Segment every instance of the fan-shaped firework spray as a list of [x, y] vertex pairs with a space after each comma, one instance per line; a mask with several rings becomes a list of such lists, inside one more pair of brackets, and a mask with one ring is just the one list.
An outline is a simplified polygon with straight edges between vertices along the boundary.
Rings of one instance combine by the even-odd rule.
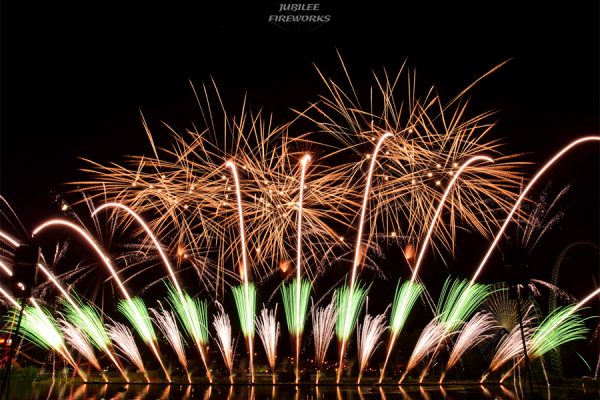
[[260, 314], [257, 318], [257, 322], [256, 323], [258, 334], [262, 342], [272, 374], [272, 382], [275, 383], [275, 365], [277, 354], [277, 344], [280, 332], [280, 326], [276, 319], [277, 309], [277, 305], [273, 311], [269, 310], [263, 307]]
[[[39, 226], [33, 231], [33, 235], [37, 235], [42, 231], [49, 227], [53, 227], [57, 226], [66, 227], [74, 231], [85, 240], [101, 259], [103, 263], [108, 269], [115, 280], [122, 294], [125, 298], [124, 303], [131, 303], [131, 298], [127, 290], [113, 267], [109, 258], [95, 242], [90, 235], [78, 226], [68, 221], [57, 219], [46, 221], [46, 222]], [[128, 307], [131, 312], [130, 317], [136, 322], [132, 323], [140, 327], [146, 325], [146, 321], [143, 315], [138, 313], [139, 310], [135, 307]], [[163, 368], [166, 377], [170, 382], [170, 377], [163, 364], [157, 347], [154, 341], [147, 342], [147, 343]]]
[[319, 381], [320, 373], [324, 364], [327, 352], [335, 331], [337, 318], [337, 310], [335, 306], [335, 302], [331, 302], [327, 307], [315, 307], [313, 302], [311, 309], [313, 332], [313, 339], [315, 350], [316, 385]]
[[381, 344], [380, 339], [383, 334], [388, 328], [386, 324], [386, 314], [381, 314], [374, 317], [368, 314], [366, 314], [362, 325], [359, 324], [357, 331], [357, 341], [359, 368], [359, 373], [357, 381], [359, 385], [365, 368], [367, 365], [369, 360], [375, 351]]
[[108, 334], [114, 343], [116, 348], [122, 352], [127, 358], [132, 363], [142, 372], [146, 381], [150, 382], [147, 372], [137, 346], [132, 332], [128, 327], [121, 323], [115, 322], [113, 326], [108, 325]]
[[296, 362], [295, 375], [295, 380], [297, 384], [299, 380], [300, 350], [301, 342], [305, 321], [311, 287], [310, 281], [302, 279], [301, 267], [302, 253], [302, 215], [306, 169], [311, 156], [305, 155], [301, 161], [301, 175], [299, 187], [299, 195], [297, 219], [297, 241], [296, 272], [296, 279], [291, 282], [289, 286], [283, 284], [281, 288], [288, 329], [295, 349], [295, 358]]
[[[378, 140], [373, 152], [367, 176], [360, 216], [354, 259], [350, 279], [349, 288], [343, 292], [346, 299], [342, 304], [338, 302], [338, 323], [342, 324], [344, 328], [338, 329], [338, 339], [340, 338], [339, 333], [344, 334], [341, 338], [340, 353], [337, 377], [336, 382], [339, 383], [341, 377], [346, 346], [348, 340], [356, 323], [356, 319], [364, 297], [364, 292], [361, 294], [361, 289], [356, 287], [356, 279], [359, 265], [368, 248], [368, 241], [362, 249], [362, 238], [372, 178], [378, 153], [385, 139], [394, 136], [390, 133], [386, 131]], [[340, 305], [344, 306], [345, 310], [340, 309]], [[354, 310], [353, 307], [359, 307]]]
[[165, 309], [161, 306], [160, 310], [150, 309], [150, 310], [154, 316], [155, 322], [157, 326], [175, 353], [179, 362], [184, 369], [188, 382], [191, 383], [191, 377], [188, 368], [187, 358], [185, 352], [185, 342], [177, 325], [176, 318], [173, 312]]
[[233, 359], [235, 343], [232, 337], [232, 330], [229, 316], [225, 311], [222, 305], [217, 302], [217, 306], [219, 310], [213, 321], [213, 326], [216, 332], [217, 344], [226, 365], [229, 371], [230, 383], [233, 383]]

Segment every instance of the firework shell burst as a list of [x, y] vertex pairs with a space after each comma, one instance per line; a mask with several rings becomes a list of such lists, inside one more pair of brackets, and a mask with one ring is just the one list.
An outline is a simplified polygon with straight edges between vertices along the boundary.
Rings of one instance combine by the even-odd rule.
[[[238, 166], [242, 204], [247, 234], [248, 251], [255, 279], [260, 280], [273, 274], [278, 261], [292, 259], [296, 235], [295, 217], [298, 203], [300, 174], [299, 161], [311, 146], [301, 139], [288, 137], [289, 124], [279, 127], [272, 126], [271, 120], [249, 113], [244, 103], [240, 117], [229, 117], [223, 108], [217, 111], [224, 121], [221, 125], [216, 123], [217, 116], [207, 99], [203, 112], [207, 128], [201, 131], [195, 130], [180, 134], [173, 132], [173, 145], [171, 149], [157, 147], [148, 127], [144, 121], [155, 156], [132, 157], [121, 164], [104, 165], [88, 160], [90, 168], [85, 169], [92, 179], [75, 183], [91, 192], [91, 198], [118, 202], [126, 205], [145, 218], [150, 228], [158, 237], [171, 239], [169, 252], [181, 263], [187, 263], [199, 272], [205, 289], [223, 294], [225, 286], [240, 278], [225, 265], [233, 260], [240, 246], [232, 178], [224, 171], [226, 162], [232, 160]], [[353, 205], [342, 184], [344, 170], [326, 166], [327, 154], [321, 160], [312, 162], [308, 172], [303, 199], [303, 259], [312, 267], [306, 270], [309, 279], [313, 279], [328, 264], [335, 248], [345, 246], [332, 226], [348, 226], [348, 215]], [[121, 224], [127, 228], [133, 220], [127, 216]], [[215, 267], [206, 262], [207, 256], [218, 261]]]
[[[515, 169], [523, 164], [500, 154], [500, 143], [486, 138], [493, 125], [489, 122], [490, 112], [467, 118], [467, 102], [461, 99], [472, 85], [445, 105], [433, 90], [423, 97], [417, 97], [409, 72], [408, 102], [398, 102], [404, 97], [398, 86], [403, 68], [395, 78], [375, 76], [374, 98], [366, 108], [348, 77], [349, 89], [345, 93], [341, 86], [320, 73], [328, 92], [291, 122], [276, 126], [270, 117], [248, 111], [245, 99], [238, 116], [232, 116], [225, 110], [215, 85], [203, 87], [204, 98], [197, 95], [205, 129], [192, 129], [180, 134], [171, 128], [172, 142], [170, 147], [158, 147], [147, 123], [143, 120], [153, 155], [131, 157], [122, 163], [102, 164], [88, 160], [88, 179], [74, 183], [90, 193], [90, 199], [123, 203], [145, 218], [154, 233], [169, 243], [169, 253], [177, 259], [180, 267], [186, 266], [196, 271], [205, 289], [222, 297], [227, 287], [240, 279], [228, 265], [235, 262], [240, 240], [231, 176], [224, 171], [226, 161], [233, 161], [238, 167], [247, 237], [248, 254], [256, 283], [271, 276], [280, 262], [293, 259], [296, 239], [295, 220], [300, 195], [301, 159], [312, 152], [311, 163], [307, 170], [302, 203], [305, 271], [311, 282], [328, 265], [350, 250], [339, 233], [353, 230], [354, 216], [361, 203], [357, 182], [363, 177], [364, 164], [371, 158], [362, 149], [386, 133], [392, 133], [378, 157], [379, 166], [373, 177], [369, 221], [370, 231], [364, 237], [393, 237], [418, 245], [423, 240], [427, 227], [421, 222], [431, 220], [446, 185], [464, 161], [476, 155], [489, 154], [495, 162], [470, 166], [459, 183], [451, 190], [444, 213], [431, 241], [433, 250], [454, 249], [457, 225], [488, 235], [497, 227], [497, 215], [505, 213], [513, 202], [521, 176]], [[300, 135], [291, 133], [302, 129], [307, 121], [315, 127], [314, 132]], [[131, 216], [120, 222], [125, 227], [132, 224]]]
[[[369, 220], [379, 222], [371, 224], [371, 236], [389, 238], [391, 234], [408, 242], [420, 244], [428, 228], [421, 222], [431, 220], [446, 185], [464, 161], [476, 155], [486, 154], [494, 158], [494, 163], [471, 166], [459, 184], [452, 189], [444, 216], [445, 224], [441, 224], [434, 234], [432, 244], [434, 250], [454, 250], [457, 226], [463, 225], [489, 237], [496, 229], [498, 212], [505, 214], [513, 204], [521, 176], [517, 169], [523, 165], [515, 156], [503, 156], [500, 152], [501, 144], [496, 140], [488, 139], [488, 134], [494, 125], [490, 120], [492, 112], [468, 117], [468, 102], [462, 98], [477, 82], [501, 66], [496, 67], [445, 104], [433, 88], [422, 97], [417, 95], [413, 72], [406, 73], [406, 96], [401, 91], [400, 79], [405, 72], [405, 66], [395, 76], [374, 74], [374, 86], [362, 97], [352, 81], [342, 60], [342, 65], [347, 82], [345, 86], [319, 72], [328, 93], [301, 115], [317, 126], [317, 132], [326, 137], [336, 137], [342, 144], [339, 153], [352, 153], [363, 161], [368, 162], [371, 154], [364, 148], [386, 132], [393, 133], [377, 160], [381, 166], [373, 177], [372, 214]], [[337, 168], [345, 169], [348, 187], [354, 186], [362, 174], [363, 162], [352, 162]]]

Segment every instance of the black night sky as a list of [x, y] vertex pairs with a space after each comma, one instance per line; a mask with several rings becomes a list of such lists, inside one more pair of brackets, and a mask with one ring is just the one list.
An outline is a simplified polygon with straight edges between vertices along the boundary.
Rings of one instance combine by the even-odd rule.
[[[170, 143], [162, 120], [181, 130], [201, 120], [188, 80], [198, 85], [214, 77], [230, 110], [237, 111], [246, 92], [250, 106], [274, 113], [281, 122], [293, 116], [289, 108], [303, 108], [325, 90], [312, 63], [330, 75], [341, 73], [336, 51], [342, 55], [355, 83], [372, 85], [371, 70], [397, 71], [405, 60], [417, 70], [418, 87], [423, 91], [435, 84], [443, 99], [449, 99], [500, 62], [512, 60], [471, 91], [471, 112], [497, 110], [498, 123], [492, 135], [507, 142], [506, 152], [527, 152], [527, 159], [539, 164], [574, 138], [599, 132], [599, 47], [598, 2], [567, 3], [535, 2], [527, 7], [516, 2], [480, 3], [476, 6], [446, 2], [442, 5], [424, 2], [365, 2], [321, 3], [321, 12], [331, 15], [331, 21], [310, 33], [290, 33], [268, 22], [268, 16], [278, 10], [277, 2], [238, 5], [230, 2], [143, 3], [126, 6], [117, 2], [81, 2], [70, 4], [55, 2], [4, 2], [1, 11], [1, 148], [0, 192], [11, 203], [28, 228], [60, 210], [51, 201], [50, 191], [67, 191], [66, 182], [82, 177], [80, 156], [102, 162], [122, 160], [123, 155], [148, 153], [150, 149], [140, 119], [141, 109], [160, 145]], [[572, 183], [563, 226], [548, 236], [535, 261], [539, 278], [548, 279], [555, 255], [571, 240], [599, 241], [599, 146], [592, 145], [569, 156], [549, 178], [558, 185]], [[598, 256], [589, 256], [572, 262], [573, 273], [565, 277], [565, 289], [580, 295], [592, 289], [598, 269]], [[469, 271], [485, 247], [479, 246], [474, 256], [469, 255], [474, 246], [465, 244], [456, 256], [456, 271]]]

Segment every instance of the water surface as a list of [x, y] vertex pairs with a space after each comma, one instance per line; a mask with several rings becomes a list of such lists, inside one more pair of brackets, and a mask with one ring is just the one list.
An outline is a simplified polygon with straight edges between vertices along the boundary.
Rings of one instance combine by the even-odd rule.
[[[151, 399], [208, 399], [235, 400], [239, 399], [272, 400], [350, 400], [385, 399], [389, 400], [406, 399], [520, 399], [524, 397], [526, 387], [522, 387], [492, 385], [488, 386], [470, 385], [430, 386], [364, 386], [360, 387], [352, 386], [337, 387], [333, 386], [303, 386], [283, 385], [279, 386], [259, 385], [252, 387], [241, 385], [230, 386], [226, 385], [205, 386], [197, 385], [132, 384], [125, 386], [118, 384], [85, 384], [58, 381], [54, 382], [12, 382], [10, 398], [15, 400], [70, 399], [92, 400]], [[535, 387], [536, 398], [545, 399], [600, 399], [600, 389], [597, 384], [589, 382], [569, 388], [557, 386], [549, 389], [545, 387]]]

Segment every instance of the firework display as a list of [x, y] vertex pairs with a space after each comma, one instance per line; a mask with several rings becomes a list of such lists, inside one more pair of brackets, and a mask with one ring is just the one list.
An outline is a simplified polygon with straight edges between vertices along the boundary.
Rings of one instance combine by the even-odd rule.
[[273, 311], [263, 308], [256, 322], [258, 334], [262, 342], [273, 377], [273, 383], [275, 383], [275, 364], [277, 356], [277, 344], [280, 333], [280, 328], [279, 323], [276, 318], [277, 310], [277, 306]]
[[223, 358], [225, 364], [229, 371], [229, 378], [231, 383], [233, 383], [233, 360], [235, 343], [232, 336], [232, 329], [230, 320], [228, 315], [223, 308], [221, 304], [217, 303], [219, 309], [219, 313], [216, 316], [213, 322], [213, 326], [216, 332], [217, 344]]
[[33, 306], [27, 306], [25, 309], [22, 323], [23, 333], [26, 338], [37, 345], [47, 350], [55, 351], [63, 357], [74, 368], [84, 381], [88, 379], [76, 363], [66, 346], [65, 340], [57, 323], [48, 310], [42, 308], [33, 300]]
[[334, 302], [323, 308], [319, 307], [315, 307], [314, 302], [311, 309], [313, 332], [313, 338], [315, 351], [314, 355], [315, 359], [316, 377], [315, 381], [318, 385], [320, 373], [326, 360], [327, 351], [334, 336], [337, 318], [337, 310]]
[[303, 333], [308, 307], [308, 302], [311, 290], [311, 286], [310, 281], [294, 279], [287, 285], [283, 284], [281, 287], [282, 299], [284, 307], [287, 325], [291, 340], [295, 349], [296, 369], [296, 383], [299, 378], [300, 358], [300, 351], [301, 337]]
[[359, 371], [357, 383], [360, 383], [364, 371], [370, 358], [381, 343], [379, 339], [388, 328], [385, 323], [385, 314], [378, 315], [374, 317], [368, 314], [367, 314], [364, 319], [363, 323], [358, 325], [357, 334], [357, 343], [358, 353]]
[[[481, 281], [484, 268], [515, 226], [517, 243], [527, 257], [550, 229], [558, 224], [563, 212], [548, 216], [569, 188], [564, 188], [552, 203], [531, 200], [534, 186], [563, 156], [585, 145], [600, 142], [600, 136], [587, 136], [571, 141], [529, 178], [519, 170], [527, 165], [519, 155], [502, 155], [500, 142], [490, 138], [490, 112], [470, 117], [464, 97], [471, 86], [445, 105], [438, 95], [417, 96], [412, 85], [405, 103], [398, 95], [398, 77], [378, 76], [367, 107], [349, 80], [350, 90], [319, 72], [328, 92], [289, 122], [276, 127], [273, 119], [248, 111], [246, 102], [236, 118], [226, 110], [215, 87], [219, 105], [215, 110], [205, 86], [206, 102], [199, 101], [206, 127], [179, 133], [172, 129], [172, 147], [160, 147], [144, 121], [152, 153], [109, 164], [86, 159], [85, 178], [75, 183], [85, 199], [71, 204], [61, 199], [61, 210], [73, 218], [50, 218], [29, 233], [0, 230], [0, 274], [8, 280], [15, 272], [14, 254], [21, 244], [39, 240], [43, 255], [37, 266], [47, 283], [38, 285], [24, 309], [19, 335], [43, 351], [57, 354], [84, 381], [204, 383], [250, 383], [272, 382], [301, 384], [309, 380], [318, 383], [383, 383], [433, 380], [440, 384], [460, 372], [461, 361], [476, 354], [483, 374], [468, 379], [489, 380], [492, 375], [502, 382], [531, 365], [544, 369], [544, 355], [570, 343], [589, 338], [590, 309], [583, 306], [599, 296], [598, 288], [579, 301], [572, 295], [561, 296], [568, 304], [547, 312], [537, 305], [538, 285], [557, 293], [563, 289], [529, 277], [488, 283]], [[436, 272], [433, 285], [428, 263], [464, 255], [457, 251], [460, 236], [491, 242], [482, 258], [469, 268], [470, 279], [455, 278], [461, 271]], [[20, 307], [17, 296], [0, 280], [0, 292], [9, 311], [3, 321], [4, 331], [12, 336]], [[289, 358], [280, 356], [281, 316], [276, 313], [282, 304], [291, 344]], [[76, 234], [52, 250], [47, 244], [58, 231]], [[396, 292], [379, 291], [380, 277], [393, 277]], [[335, 334], [338, 344], [336, 360], [328, 361], [328, 350]], [[369, 314], [368, 295], [375, 297], [377, 312]], [[247, 353], [236, 352], [236, 341], [245, 340]], [[265, 353], [257, 353], [253, 342], [257, 334]], [[104, 277], [90, 285], [90, 270]], [[90, 215], [74, 214], [85, 203]], [[63, 266], [78, 258], [86, 259], [69, 267], [64, 273]], [[238, 312], [233, 324], [226, 309]], [[257, 301], [265, 302], [257, 316]], [[312, 130], [298, 132], [307, 123]], [[127, 364], [139, 372], [127, 373]], [[527, 203], [537, 203], [529, 213]], [[259, 363], [266, 358], [268, 369]]]
[[123, 368], [114, 355], [113, 346], [110, 339], [105, 325], [102, 320], [98, 311], [95, 307], [89, 304], [85, 304], [75, 296], [71, 296], [72, 300], [63, 302], [64, 311], [63, 312], [67, 321], [83, 333], [95, 348], [103, 351], [117, 368], [125, 380], [128, 381], [128, 378]]
[[174, 313], [161, 307], [161, 310], [151, 309], [150, 310], [154, 316], [155, 323], [172, 348], [176, 355], [178, 360], [185, 371], [187, 377], [188, 383], [192, 383], [191, 378], [188, 368], [188, 364], [185, 352], [186, 347], [180, 331], [178, 327]]
[[178, 291], [174, 286], [168, 285], [168, 301], [178, 317], [185, 331], [195, 344], [197, 348], [206, 371], [207, 378], [212, 382], [212, 376], [207, 363], [206, 348], [209, 338], [208, 325], [207, 302], [191, 297], [180, 289]]

